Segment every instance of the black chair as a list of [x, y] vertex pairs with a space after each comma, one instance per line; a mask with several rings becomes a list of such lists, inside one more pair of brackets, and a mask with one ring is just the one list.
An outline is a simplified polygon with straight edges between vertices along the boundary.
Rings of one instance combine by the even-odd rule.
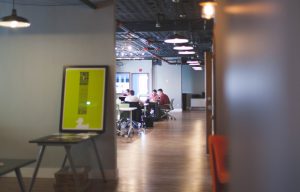
[[159, 106], [157, 102], [149, 102], [149, 104], [147, 108], [148, 108], [147, 110], [150, 114], [151, 118], [155, 121], [158, 121], [160, 118], [160, 113]]
[[[130, 117], [130, 112], [126, 111], [123, 111], [120, 115], [120, 120], [117, 121], [117, 133], [118, 135], [131, 137], [133, 132], [136, 132], [132, 129], [130, 127], [131, 122]], [[125, 102], [127, 105], [127, 107], [136, 107], [137, 109], [132, 111], [132, 122], [133, 128], [134, 128], [136, 129], [139, 134], [144, 133], [145, 133], [145, 129], [143, 128], [142, 115], [142, 109], [138, 102]]]
[[137, 109], [133, 111], [132, 112], [132, 120], [136, 122], [142, 122], [142, 117], [141, 119], [142, 115], [142, 108], [139, 104], [139, 102], [125, 102], [128, 103], [130, 107], [136, 107]]

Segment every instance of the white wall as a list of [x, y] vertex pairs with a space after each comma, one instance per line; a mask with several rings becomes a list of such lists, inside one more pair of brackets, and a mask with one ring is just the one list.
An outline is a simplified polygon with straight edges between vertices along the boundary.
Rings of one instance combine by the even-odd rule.
[[187, 65], [183, 65], [182, 68], [182, 93], [203, 94], [201, 93], [205, 91], [205, 85], [204, 87], [205, 79], [205, 75], [204, 70], [200, 71], [196, 71], [192, 69], [192, 67]]
[[167, 95], [168, 95], [170, 99], [174, 98], [174, 108], [179, 109], [183, 108], [182, 107], [182, 102], [181, 81], [181, 65], [171, 65], [165, 62], [162, 62], [162, 65], [155, 65], [153, 69], [153, 88], [157, 89], [162, 88]]
[[[108, 96], [114, 95], [115, 70], [114, 51], [114, 32], [115, 28], [113, 6], [97, 10], [93, 10], [85, 6], [53, 7], [34, 7], [17, 5], [18, 14], [28, 18], [32, 24], [31, 28], [23, 29], [8, 29], [0, 28], [0, 125], [0, 158], [35, 158], [38, 149], [35, 144], [29, 144], [28, 141], [35, 138], [58, 132], [59, 124], [63, 65], [109, 65]], [[102, 155], [105, 170], [113, 176], [116, 172], [116, 149], [114, 131], [114, 106], [114, 100], [107, 99], [106, 132], [96, 141]], [[63, 156], [63, 149], [52, 148], [47, 151], [41, 168], [52, 168], [59, 167]], [[82, 158], [91, 156], [89, 143], [81, 146], [75, 152], [75, 158], [78, 164], [89, 164], [95, 166], [95, 160]], [[11, 4], [0, 4], [1, 17], [11, 13]]]
[[152, 80], [151, 82], [152, 76], [152, 60], [126, 60], [122, 61], [118, 61], [118, 64], [116, 68], [116, 72], [122, 72], [139, 73], [148, 73], [149, 75], [149, 94], [151, 93], [152, 87]]

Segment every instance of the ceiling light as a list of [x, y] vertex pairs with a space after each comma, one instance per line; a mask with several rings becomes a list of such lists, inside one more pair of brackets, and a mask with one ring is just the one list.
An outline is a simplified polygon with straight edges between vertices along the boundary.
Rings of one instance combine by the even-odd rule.
[[143, 57], [117, 57], [116, 60], [145, 60], [145, 58]]
[[201, 64], [199, 63], [189, 63], [190, 66], [199, 66]]
[[195, 51], [179, 51], [178, 54], [186, 55], [195, 54]]
[[168, 43], [178, 44], [181, 43], [188, 43], [189, 41], [188, 39], [183, 36], [178, 34], [174, 34], [174, 35], [169, 36], [169, 38], [168, 38], [163, 42]]
[[193, 69], [197, 71], [202, 70], [203, 70], [202, 67], [192, 67]]
[[132, 50], [132, 46], [128, 45], [130, 46], [127, 47], [130, 52]]
[[14, 7], [14, 0], [13, 1], [13, 5], [12, 14], [8, 16], [3, 17], [0, 21], [0, 26], [4, 27], [15, 28], [22, 28], [29, 27], [30, 25], [29, 21], [25, 18], [18, 16], [17, 13], [16, 9]]
[[215, 17], [215, 6], [218, 4], [213, 0], [207, 0], [198, 4], [202, 7], [202, 13], [201, 17], [205, 19], [211, 19]]
[[199, 64], [201, 63], [197, 60], [188, 60], [187, 63], [190, 64]]
[[193, 46], [189, 45], [177, 45], [176, 47], [175, 45], [173, 49], [176, 50], [182, 51], [183, 50], [193, 50]]

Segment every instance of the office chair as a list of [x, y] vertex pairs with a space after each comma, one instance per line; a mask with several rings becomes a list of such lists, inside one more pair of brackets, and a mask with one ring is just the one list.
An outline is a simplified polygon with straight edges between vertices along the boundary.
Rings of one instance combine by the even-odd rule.
[[174, 100], [174, 98], [172, 98], [170, 102], [170, 104], [164, 105], [169, 107], [167, 108], [163, 108], [161, 109], [163, 112], [164, 113], [161, 118], [165, 118], [165, 117], [172, 120], [176, 120], [175, 116], [171, 115], [170, 113], [173, 109], [174, 111], [174, 104], [173, 106]]
[[118, 104], [117, 102], [116, 107], [117, 117], [116, 126], [117, 124], [116, 129], [117, 136], [118, 135], [123, 136], [128, 134], [128, 129], [130, 125], [129, 123], [130, 123], [127, 119], [127, 117], [122, 114], [121, 113], [119, 109], [120, 108], [125, 108], [129, 107], [129, 104]]
[[210, 170], [212, 178], [212, 192], [223, 192], [227, 191], [228, 186], [230, 178], [229, 172], [228, 168], [226, 164], [226, 158], [228, 151], [228, 142], [226, 136], [215, 135], [213, 136], [209, 136], [209, 150], [210, 158], [209, 156], [210, 166]]
[[137, 109], [132, 112], [132, 119], [133, 127], [137, 130], [139, 134], [141, 133], [145, 133], [144, 124], [142, 116], [142, 111], [143, 107], [140, 106], [139, 102], [126, 102], [128, 103], [130, 107], [136, 107]]
[[[122, 108], [131, 107], [136, 107], [137, 109], [133, 111], [132, 112], [132, 122], [133, 128], [135, 128], [138, 132], [139, 134], [145, 132], [144, 128], [142, 127], [141, 116], [142, 115], [140, 107], [138, 102], [126, 102], [128, 103], [121, 104], [120, 103], [118, 107], [124, 107]], [[127, 111], [120, 113], [120, 117], [118, 121], [117, 122], [117, 134], [123, 136], [130, 136], [134, 133], [133, 129], [130, 129], [131, 121], [129, 117], [129, 112], [125, 112]], [[118, 110], [120, 109], [118, 108], [117, 108]]]

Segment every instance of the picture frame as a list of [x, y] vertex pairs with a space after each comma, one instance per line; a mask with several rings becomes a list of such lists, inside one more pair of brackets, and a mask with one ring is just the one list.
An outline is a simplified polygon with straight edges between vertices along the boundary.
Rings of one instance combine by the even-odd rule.
[[63, 77], [62, 95], [61, 104], [60, 127], [60, 132], [90, 132], [103, 133], [105, 130], [104, 126], [105, 124], [105, 109], [107, 86], [108, 66], [64, 66]]

